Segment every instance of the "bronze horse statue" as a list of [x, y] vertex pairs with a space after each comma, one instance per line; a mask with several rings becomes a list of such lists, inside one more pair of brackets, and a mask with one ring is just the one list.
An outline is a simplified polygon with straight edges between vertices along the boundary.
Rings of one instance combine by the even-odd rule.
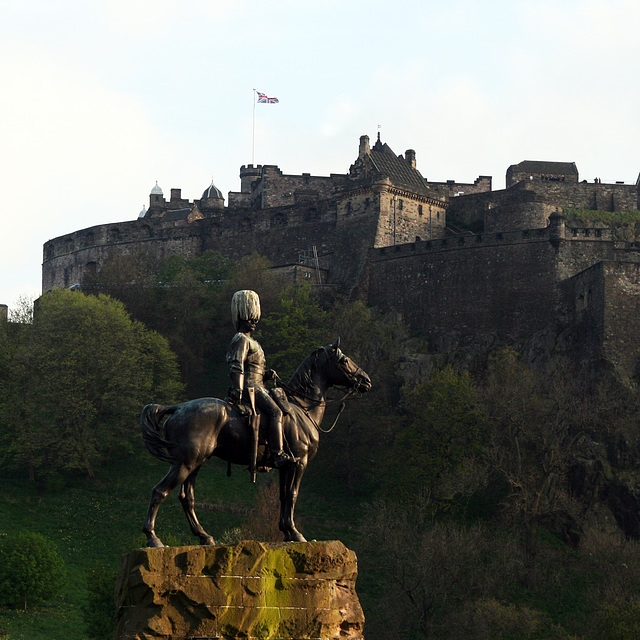
[[[194, 509], [194, 487], [200, 467], [208, 458], [215, 456], [231, 464], [250, 465], [253, 431], [237, 408], [222, 400], [214, 398], [202, 398], [171, 406], [149, 404], [143, 410], [141, 416], [142, 436], [146, 447], [153, 455], [171, 464], [169, 472], [153, 489], [143, 528], [149, 547], [163, 547], [154, 530], [158, 509], [172, 490], [180, 485], [179, 498], [194, 536], [198, 537], [202, 545], [213, 545], [216, 541], [201, 527]], [[280, 503], [279, 527], [286, 541], [304, 542], [305, 538], [296, 528], [294, 521], [294, 510], [302, 477], [308, 464], [318, 451], [320, 425], [326, 408], [326, 393], [331, 387], [342, 386], [348, 389], [347, 395], [367, 392], [371, 387], [370, 377], [339, 349], [339, 338], [334, 344], [316, 349], [302, 363], [284, 387], [291, 402], [291, 412], [284, 418], [283, 431], [285, 440], [296, 461], [279, 469]], [[164, 425], [164, 436], [159, 435]]]

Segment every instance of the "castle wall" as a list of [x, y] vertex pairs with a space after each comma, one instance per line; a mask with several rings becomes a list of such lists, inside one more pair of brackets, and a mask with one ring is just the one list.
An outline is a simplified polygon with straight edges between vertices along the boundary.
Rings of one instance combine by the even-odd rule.
[[581, 182], [577, 183], [567, 183], [547, 181], [526, 181], [521, 184], [524, 189], [534, 191], [542, 196], [549, 203], [563, 207], [582, 209], [606, 211], [633, 211], [638, 210], [638, 191], [636, 185], [622, 184], [610, 184]]
[[468, 226], [478, 226], [481, 222], [485, 232], [491, 232], [542, 227], [547, 225], [549, 215], [558, 208], [566, 208], [609, 211], [633, 211], [639, 208], [637, 187], [633, 185], [616, 184], [556, 182], [552, 181], [523, 181], [508, 189], [461, 196], [452, 199], [448, 211], [448, 216], [453, 223], [458, 222]]
[[481, 225], [486, 232], [494, 232], [521, 229], [543, 228], [547, 226], [548, 217], [554, 209], [535, 192], [518, 185], [510, 189], [460, 196], [453, 199], [450, 203], [447, 214], [450, 221], [472, 227]]
[[434, 335], [455, 331], [465, 335], [496, 334], [506, 338], [517, 338], [530, 335], [557, 321], [576, 321], [577, 294], [564, 283], [599, 262], [613, 260], [640, 265], [640, 250], [631, 243], [615, 243], [605, 234], [598, 237], [585, 235], [586, 229], [578, 229], [577, 239], [562, 237], [562, 230], [551, 225], [547, 228], [457, 237], [370, 250], [369, 303], [383, 308], [400, 310], [412, 329]]
[[604, 314], [604, 336], [603, 345], [604, 355], [631, 375], [638, 375], [638, 350], [639, 346], [638, 333], [638, 318], [640, 318], [640, 264], [625, 262], [604, 262], [603, 267], [605, 297]]
[[43, 292], [55, 288], [65, 288], [80, 282], [86, 269], [97, 270], [112, 256], [146, 252], [161, 260], [175, 253], [189, 258], [196, 257], [206, 250], [216, 250], [226, 257], [235, 260], [254, 252], [264, 255], [277, 266], [297, 264], [301, 252], [308, 251], [315, 245], [320, 259], [320, 267], [326, 271], [328, 283], [337, 283], [348, 288], [354, 286], [364, 265], [368, 247], [374, 245], [377, 229], [377, 216], [362, 208], [349, 214], [339, 214], [334, 202], [324, 201], [289, 207], [277, 207], [267, 211], [226, 211], [224, 216], [199, 220], [189, 223], [183, 220], [169, 223], [158, 220], [149, 221], [141, 220], [96, 226], [59, 237], [46, 243], [44, 247], [43, 276]]
[[328, 177], [319, 177], [304, 173], [300, 175], [285, 175], [276, 165], [263, 165], [262, 170], [262, 175], [260, 179], [252, 184], [251, 202], [260, 202], [259, 208], [265, 208], [285, 206], [331, 198], [336, 190], [346, 187], [347, 175], [333, 174]]
[[557, 317], [562, 304], [562, 293], [558, 286], [554, 266], [557, 254], [545, 229], [543, 236], [523, 242], [517, 235], [496, 234], [473, 237], [460, 237], [371, 250], [370, 257], [369, 302], [382, 308], [400, 310], [411, 329], [433, 336], [453, 332], [465, 335], [492, 334], [513, 338], [529, 335], [541, 329]]
[[623, 260], [606, 260], [589, 267], [571, 279], [571, 290], [574, 306], [574, 322], [580, 332], [579, 346], [583, 355], [593, 357], [594, 354], [612, 362], [628, 375], [633, 376], [639, 374], [638, 341], [638, 319], [640, 315], [640, 263]]
[[444, 182], [440, 182], [426, 181], [427, 186], [444, 195], [450, 198], [456, 197], [462, 195], [468, 195], [478, 193], [490, 192], [492, 189], [492, 176], [480, 176], [472, 183], [459, 183], [454, 180], [448, 180]]

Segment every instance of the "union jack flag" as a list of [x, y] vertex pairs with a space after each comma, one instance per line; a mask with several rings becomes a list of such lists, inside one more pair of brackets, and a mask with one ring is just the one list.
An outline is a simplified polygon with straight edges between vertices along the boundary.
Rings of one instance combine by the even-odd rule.
[[279, 101], [277, 98], [273, 97], [267, 97], [267, 95], [263, 93], [257, 92], [258, 98], [257, 102], [260, 103], [269, 104], [274, 103], [278, 103]]

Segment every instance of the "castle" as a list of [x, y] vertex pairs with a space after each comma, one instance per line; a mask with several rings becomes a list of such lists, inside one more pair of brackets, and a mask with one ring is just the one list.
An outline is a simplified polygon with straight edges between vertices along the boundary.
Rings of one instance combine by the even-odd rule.
[[192, 258], [211, 248], [234, 260], [254, 252], [266, 255], [280, 272], [324, 286], [333, 285], [380, 308], [399, 311], [413, 330], [436, 344], [465, 340], [511, 342], [542, 336], [547, 350], [560, 349], [563, 341], [583, 357], [607, 359], [627, 376], [636, 375], [640, 354], [637, 340], [640, 326], [640, 243], [619, 236], [619, 231], [600, 223], [575, 223], [567, 214], [574, 210], [630, 212], [640, 210], [638, 185], [581, 181], [574, 163], [525, 161], [507, 168], [506, 189], [493, 191], [490, 176], [479, 176], [473, 183], [429, 182], [418, 172], [414, 149], [397, 156], [379, 137], [372, 147], [368, 135], [360, 138], [357, 157], [346, 173], [327, 176], [286, 175], [275, 165], [247, 165], [240, 168], [240, 191], [228, 193], [228, 203], [212, 183], [196, 200], [182, 199], [181, 189], [172, 189], [168, 201], [158, 184], [151, 191], [149, 205], [135, 221], [100, 225], [55, 238], [44, 245], [43, 291], [76, 285], [86, 272], [95, 272], [113, 255], [147, 251], [161, 259], [175, 253]]

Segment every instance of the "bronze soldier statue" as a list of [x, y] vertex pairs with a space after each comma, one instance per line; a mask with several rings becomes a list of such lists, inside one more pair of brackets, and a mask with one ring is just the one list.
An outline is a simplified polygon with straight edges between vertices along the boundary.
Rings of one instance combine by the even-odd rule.
[[261, 316], [260, 301], [257, 293], [250, 290], [236, 291], [232, 298], [231, 307], [232, 319], [237, 332], [232, 339], [227, 358], [230, 369], [231, 385], [228, 392], [228, 401], [234, 404], [241, 403], [245, 396], [245, 390], [253, 389], [256, 408], [267, 416], [269, 424], [267, 438], [271, 456], [270, 465], [277, 468], [295, 462], [294, 458], [283, 450], [283, 413], [271, 397], [264, 385], [264, 381], [275, 378], [274, 370], [265, 370], [266, 361], [263, 349], [252, 336]]

